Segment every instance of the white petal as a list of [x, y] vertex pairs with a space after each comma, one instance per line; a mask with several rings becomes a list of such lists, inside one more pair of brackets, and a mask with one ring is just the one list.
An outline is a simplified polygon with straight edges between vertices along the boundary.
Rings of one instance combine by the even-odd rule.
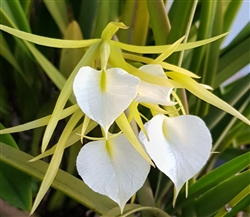
[[[101, 70], [100, 72], [90, 67], [86, 66], [81, 68], [75, 78], [73, 85], [73, 89], [78, 105], [87, 116], [95, 121], [102, 126], [106, 133], [106, 135], [110, 126], [114, 121], [129, 105], [136, 96], [139, 83], [140, 83], [140, 79], [127, 73], [127, 72], [122, 69], [118, 68], [113, 68], [109, 69], [105, 72], [105, 79], [103, 79]], [[106, 88], [102, 88], [101, 84]]]
[[[141, 81], [140, 86], [139, 84], [138, 94], [136, 100], [138, 102], [150, 103], [154, 103], [163, 105], [167, 106], [171, 106], [177, 104], [174, 102], [170, 101], [170, 96], [172, 89], [173, 88], [169, 88], [158, 85], [152, 84], [147, 82]], [[160, 77], [167, 79], [165, 78], [167, 78], [161, 66], [157, 64], [151, 64], [149, 65], [145, 65], [139, 68], [141, 70], [146, 73]]]
[[86, 144], [81, 150], [77, 158], [77, 169], [84, 182], [94, 191], [107, 196], [117, 203], [120, 207], [122, 211], [127, 201], [141, 188], [145, 181], [150, 169], [150, 166], [133, 147], [122, 133], [121, 135], [110, 139], [106, 144], [106, 140], [96, 141]]
[[163, 115], [157, 115], [144, 125], [149, 137], [150, 142], [141, 131], [139, 135], [140, 140], [144, 145], [148, 153], [158, 168], [172, 180], [175, 186], [177, 195], [183, 184], [196, 174], [205, 164], [209, 157], [212, 145], [212, 139], [210, 133], [205, 124], [201, 119], [195, 116], [188, 115], [169, 118]]

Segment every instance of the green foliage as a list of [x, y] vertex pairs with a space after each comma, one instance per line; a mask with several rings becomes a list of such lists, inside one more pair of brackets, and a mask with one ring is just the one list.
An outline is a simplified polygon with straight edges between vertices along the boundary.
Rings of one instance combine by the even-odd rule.
[[[31, 210], [32, 200], [37, 194], [38, 182], [31, 181], [31, 177], [37, 180], [42, 181], [50, 165], [42, 161], [28, 162], [42, 150], [42, 154], [37, 157], [49, 160], [48, 156], [54, 154], [50, 162], [57, 162], [58, 167], [51, 172], [56, 176], [51, 185], [58, 193], [49, 192], [37, 213], [42, 216], [57, 210], [72, 210], [81, 205], [103, 216], [133, 216], [140, 211], [143, 217], [157, 216], [162, 217], [173, 215], [182, 217], [190, 215], [203, 216], [233, 216], [240, 212], [249, 212], [249, 176], [250, 157], [249, 153], [250, 135], [249, 126], [233, 117], [184, 91], [177, 91], [187, 113], [200, 116], [206, 123], [213, 137], [213, 152], [208, 162], [199, 174], [188, 182], [188, 198], [182, 188], [174, 207], [172, 206], [173, 188], [171, 181], [156, 170], [151, 171], [146, 183], [138, 193], [135, 204], [126, 204], [123, 215], [113, 201], [106, 197], [92, 191], [78, 178], [75, 169], [75, 159], [80, 147], [78, 134], [84, 133], [96, 138], [101, 135], [93, 121], [89, 127], [85, 118], [82, 128], [82, 117], [77, 106], [73, 107], [75, 100], [72, 94], [72, 82], [80, 67], [84, 65], [98, 66], [99, 62], [92, 62], [98, 55], [99, 44], [102, 31], [110, 21], [120, 21], [130, 28], [118, 30], [114, 40], [135, 45], [159, 45], [172, 44], [185, 35], [184, 42], [192, 42], [209, 38], [229, 31], [242, 1], [188, 1], [174, 0], [169, 12], [165, 13], [165, 6], [163, 0], [149, 1], [90, 1], [86, 0], [80, 1], [67, 0], [53, 1], [2, 1], [0, 7], [0, 24], [14, 29], [1, 26], [0, 39], [0, 62], [1, 66], [0, 95], [0, 122], [7, 127], [25, 123], [49, 115], [19, 129], [30, 130], [13, 135], [15, 142], [10, 135], [1, 135], [0, 145], [1, 181], [0, 197], [22, 210]], [[164, 61], [175, 64], [193, 72], [201, 77], [199, 82], [212, 86], [214, 94], [225, 101], [249, 119], [249, 74], [234, 80], [230, 84], [223, 83], [249, 63], [250, 21], [226, 48], [221, 49], [223, 38], [207, 45], [183, 51], [184, 45], [176, 45], [178, 50]], [[115, 124], [128, 132], [129, 122], [124, 123], [122, 116]], [[147, 108], [142, 106], [139, 111], [150, 120], [151, 117]], [[141, 54], [140, 58], [157, 58], [155, 50], [151, 54]], [[126, 60], [137, 66], [144, 62], [140, 59], [136, 60]], [[34, 129], [36, 125], [40, 127], [50, 124], [44, 133], [44, 128]], [[230, 212], [225, 212], [225, 206], [232, 208]], [[129, 57], [130, 53], [123, 51], [124, 57]], [[134, 49], [126, 45], [120, 45], [124, 48]], [[141, 48], [140, 53], [145, 53], [146, 48]], [[16, 30], [34, 34], [32, 36]], [[82, 39], [92, 39], [88, 41], [76, 41]], [[38, 46], [30, 43], [39, 41]], [[69, 39], [76, 40], [73, 44]], [[71, 118], [64, 118], [71, 114]], [[161, 53], [166, 49], [162, 47]]]
[[[12, 166], [6, 163], [1, 161], [0, 164], [0, 175], [1, 179], [0, 192], [0, 197], [14, 206], [24, 210], [30, 210], [32, 205], [31, 178], [30, 176], [26, 174]], [[5, 143], [12, 147], [18, 151], [18, 147], [11, 135], [7, 134], [6, 135], [2, 135], [0, 141], [1, 143]], [[1, 129], [5, 128], [1, 125], [0, 126], [0, 130]]]

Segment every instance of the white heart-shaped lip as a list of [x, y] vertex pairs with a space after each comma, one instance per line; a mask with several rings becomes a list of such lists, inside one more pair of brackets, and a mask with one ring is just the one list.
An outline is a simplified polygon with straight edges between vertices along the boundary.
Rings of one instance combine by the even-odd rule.
[[145, 181], [150, 170], [150, 166], [138, 152], [134, 148], [122, 133], [118, 136], [107, 141], [103, 140], [90, 142], [83, 146], [77, 158], [77, 162], [76, 164], [78, 173], [86, 184], [94, 191], [107, 196], [117, 203], [120, 207], [122, 212], [127, 201], [141, 188]]
[[183, 185], [183, 184], [195, 175], [205, 164], [209, 158], [212, 145], [212, 140], [211, 135], [203, 120], [198, 117], [190, 115], [186, 115], [175, 117], [167, 117], [161, 114], [155, 116], [148, 122], [144, 125], [148, 134], [149, 140], [146, 137], [141, 131], [139, 134], [139, 139], [144, 145], [147, 152], [158, 168], [173, 181], [176, 189], [176, 196]]
[[[138, 94], [135, 100], [140, 103], [151, 103], [158, 104], [166, 106], [172, 106], [176, 104], [176, 103], [171, 101], [170, 99], [170, 95], [172, 90], [172, 88], [165, 87], [158, 85], [152, 84], [147, 82], [141, 81], [141, 82], [138, 89]], [[164, 72], [160, 64], [149, 64], [149, 65], [145, 65], [139, 68], [142, 71], [149, 74], [167, 79], [167, 77]]]
[[73, 90], [78, 104], [82, 111], [90, 118], [98, 123], [104, 130], [106, 135], [107, 135], [109, 128], [114, 121], [130, 104], [137, 94], [140, 79], [134, 76], [129, 74], [121, 68], [111, 68], [104, 71], [99, 71], [87, 66], [85, 66], [80, 69], [75, 78], [73, 84]]

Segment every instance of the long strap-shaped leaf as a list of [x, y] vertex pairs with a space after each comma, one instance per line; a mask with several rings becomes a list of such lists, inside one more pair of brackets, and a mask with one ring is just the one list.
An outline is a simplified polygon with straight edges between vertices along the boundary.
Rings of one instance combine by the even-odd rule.
[[[224, 207], [220, 209], [220, 210], [216, 215], [215, 217], [222, 217], [229, 213], [231, 210], [232, 209], [245, 198], [248, 196], [249, 198], [249, 194], [250, 184], [242, 190], [238, 195], [233, 198], [235, 199], [232, 199], [228, 205], [228, 207]], [[229, 209], [224, 209], [227, 208]], [[231, 216], [233, 215], [232, 213]]]
[[[193, 200], [194, 197], [197, 197], [202, 194], [206, 192], [223, 181], [231, 177], [250, 165], [249, 159], [250, 157], [250, 153], [246, 153], [239, 156], [220, 166], [201, 178], [196, 182], [192, 185], [190, 186], [189, 191], [188, 200], [185, 196], [185, 192], [183, 192], [179, 195], [178, 202], [175, 208], [176, 210], [180, 208], [189, 202], [189, 200]], [[172, 209], [170, 205], [169, 204], [168, 208]]]
[[147, 0], [148, 11], [150, 19], [150, 22], [154, 37], [155, 43], [158, 45], [162, 44], [166, 44], [167, 40], [167, 37], [171, 29], [171, 27], [168, 16], [166, 12], [166, 6], [163, 1], [155, 1]]
[[57, 25], [63, 35], [65, 34], [68, 23], [68, 21], [67, 16], [68, 18], [67, 11], [67, 4], [65, 0], [56, 1], [44, 0], [43, 1], [44, 3]]
[[65, 83], [65, 79], [63, 75], [59, 72], [55, 66], [49, 62], [49, 60], [45, 57], [44, 56], [35, 46], [28, 42], [24, 41], [24, 42], [30, 51], [34, 56], [40, 65], [44, 70], [48, 76], [57, 87], [58, 89], [62, 89]]
[[14, 67], [16, 71], [20, 73], [20, 74], [25, 80], [26, 82], [27, 80], [18, 62], [11, 51], [11, 50], [8, 45], [8, 44], [3, 35], [1, 31], [0, 33], [1, 44], [1, 48], [0, 55], [2, 56]]
[[[210, 216], [226, 205], [226, 203], [233, 199], [235, 197], [241, 192], [248, 186], [249, 186], [249, 181], [250, 171], [248, 170], [237, 175], [230, 178], [230, 179], [226, 180], [219, 184], [215, 187], [209, 190], [201, 196], [199, 198], [195, 203], [197, 216], [208, 217]], [[214, 196], [215, 194], [216, 196], [213, 200], [209, 199]]]

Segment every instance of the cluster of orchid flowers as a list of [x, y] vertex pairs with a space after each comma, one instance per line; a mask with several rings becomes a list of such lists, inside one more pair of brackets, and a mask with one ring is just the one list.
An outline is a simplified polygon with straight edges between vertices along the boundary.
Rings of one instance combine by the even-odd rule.
[[[84, 182], [92, 189], [97, 192], [106, 195], [116, 202], [122, 210], [129, 199], [141, 188], [145, 181], [150, 170], [150, 165], [155, 165], [175, 183], [176, 195], [186, 181], [195, 175], [204, 165], [209, 157], [212, 144], [212, 140], [209, 131], [202, 120], [195, 116], [187, 115], [183, 115], [175, 117], [167, 117], [164, 111], [154, 111], [154, 106], [149, 106], [152, 104], [166, 106], [172, 106], [176, 104], [170, 100], [172, 88], [157, 85], [146, 82], [120, 68], [107, 68], [106, 62], [103, 67], [99, 70], [86, 66], [81, 68], [75, 78], [73, 85], [73, 89], [78, 105], [88, 118], [92, 119], [100, 125], [103, 132], [103, 138], [90, 142], [83, 146], [77, 158], [77, 169]], [[114, 134], [109, 132], [110, 127], [115, 121], [119, 127], [124, 122], [128, 122], [124, 113], [125, 110], [129, 117], [141, 126], [141, 130], [138, 136], [140, 144], [135, 139], [131, 140], [122, 132]], [[160, 64], [149, 64], [139, 68], [142, 72], [167, 79], [167, 77]], [[143, 104], [153, 111], [154, 117], [144, 125], [142, 125], [137, 107], [139, 103]], [[135, 128], [134, 132], [129, 133], [137, 133]], [[109, 55], [107, 51], [104, 55]]]
[[[169, 114], [164, 108], [178, 104], [170, 99], [174, 87], [183, 87], [183, 84], [178, 82], [178, 75], [182, 79], [197, 77], [190, 72], [171, 72], [165, 73], [162, 67], [163, 60], [173, 52], [175, 47], [181, 42], [182, 38], [168, 50], [164, 52], [150, 64], [143, 65], [138, 70], [125, 62], [121, 51], [104, 39], [99, 49], [100, 70], [84, 65], [78, 72], [73, 83], [73, 91], [79, 107], [88, 118], [99, 124], [104, 136], [83, 146], [77, 158], [76, 166], [79, 174], [85, 183], [93, 190], [110, 198], [117, 203], [122, 212], [126, 203], [143, 185], [150, 170], [150, 165], [155, 166], [172, 180], [175, 186], [174, 202], [183, 185], [203, 167], [209, 158], [212, 146], [212, 139], [209, 131], [202, 119], [191, 115], [185, 115], [185, 111], [179, 116]], [[144, 124], [141, 119], [142, 114], [138, 111], [138, 103], [150, 109], [153, 118]], [[120, 129], [120, 133], [113, 134], [108, 130], [115, 122]], [[157, 84], [149, 77], [160, 79], [165, 82], [165, 86]], [[136, 124], [136, 128], [130, 127], [133, 120]], [[197, 84], [205, 90], [208, 86]], [[144, 77], [136, 76], [136, 71]], [[141, 129], [138, 134], [137, 125]], [[144, 80], [145, 76], [150, 78]], [[181, 104], [176, 95], [177, 101]]]
[[[101, 39], [95, 39], [85, 55], [85, 64], [77, 66], [64, 86], [72, 88], [78, 106], [62, 110], [71, 92], [64, 87], [59, 97], [58, 102], [49, 121], [44, 137], [42, 148], [44, 152], [58, 120], [63, 117], [67, 110], [68, 115], [74, 113], [71, 118], [54, 150], [54, 154], [32, 210], [33, 212], [53, 180], [60, 163], [67, 139], [70, 134], [84, 114], [84, 118], [81, 133], [78, 140], [84, 138], [92, 140], [83, 146], [79, 153], [76, 163], [77, 171], [85, 183], [94, 191], [107, 196], [118, 204], [122, 212], [126, 203], [143, 185], [148, 175], [151, 166], [155, 166], [162, 172], [171, 179], [175, 187], [174, 201], [182, 186], [204, 166], [210, 155], [212, 144], [212, 139], [209, 131], [202, 119], [192, 115], [186, 115], [181, 103], [173, 89], [178, 88], [184, 88], [203, 100], [228, 112], [248, 124], [248, 120], [229, 105], [211, 93], [208, 86], [196, 82], [193, 78], [198, 78], [198, 76], [185, 69], [163, 62], [173, 52], [196, 47], [213, 41], [223, 36], [218, 36], [211, 39], [189, 45], [181, 44], [183, 37], [172, 45], [164, 46], [140, 47], [113, 41], [112, 37], [119, 28], [127, 28], [123, 23], [109, 23], [102, 33]], [[92, 138], [86, 136], [88, 127], [94, 123], [99, 124], [104, 137]], [[139, 104], [149, 109], [152, 115], [152, 119], [148, 121], [138, 109]], [[147, 58], [133, 53], [147, 53], [162, 53], [155, 59]], [[144, 64], [139, 69], [124, 60], [129, 59]], [[116, 124], [121, 132], [114, 133], [111, 129]], [[19, 32], [16, 36], [25, 38], [28, 34]], [[3, 30], [15, 33], [10, 28], [1, 26]], [[182, 115], [175, 108], [179, 104]], [[169, 108], [173, 108], [178, 112], [171, 113]], [[123, 53], [123, 49], [132, 53]], [[68, 44], [73, 45], [73, 41]], [[147, 121], [145, 124], [142, 119]]]

